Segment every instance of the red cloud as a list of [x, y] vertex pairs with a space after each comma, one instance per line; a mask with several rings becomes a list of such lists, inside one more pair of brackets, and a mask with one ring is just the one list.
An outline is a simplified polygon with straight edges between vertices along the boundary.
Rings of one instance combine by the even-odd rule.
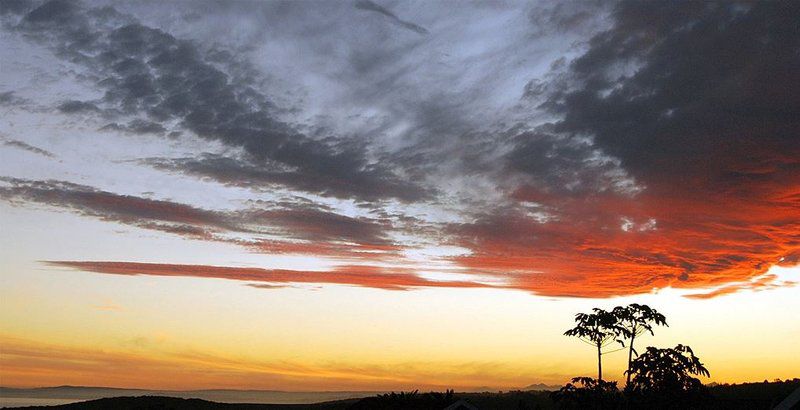
[[[550, 296], [602, 297], [642, 293], [669, 286], [679, 288], [701, 288], [744, 282], [763, 275], [772, 265], [797, 265], [800, 249], [800, 177], [787, 175], [783, 184], [737, 185], [740, 190], [750, 189], [749, 194], [721, 189], [716, 191], [707, 187], [693, 194], [682, 192], [678, 195], [653, 187], [635, 197], [606, 194], [583, 196], [553, 195], [528, 187], [521, 188], [512, 194], [513, 199], [529, 204], [534, 203], [551, 218], [544, 223], [519, 212], [502, 215], [491, 215], [470, 224], [459, 225], [452, 228], [457, 244], [472, 249], [472, 254], [454, 258], [455, 262], [469, 269], [496, 274], [514, 273], [518, 276], [513, 286]], [[720, 289], [706, 295], [711, 297], [754, 286], [750, 284]]]

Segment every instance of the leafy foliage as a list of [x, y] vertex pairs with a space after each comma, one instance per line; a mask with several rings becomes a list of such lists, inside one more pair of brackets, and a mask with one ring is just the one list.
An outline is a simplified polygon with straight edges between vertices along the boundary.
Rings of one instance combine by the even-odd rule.
[[659, 325], [668, 326], [664, 315], [646, 305], [632, 303], [625, 307], [619, 306], [615, 307], [612, 312], [616, 317], [622, 329], [621, 331], [629, 345], [627, 380], [627, 384], [630, 384], [630, 376], [631, 365], [634, 355], [638, 356], [638, 352], [635, 350], [634, 343], [636, 337], [647, 331], [654, 336], [653, 325]]
[[582, 341], [593, 346], [597, 349], [598, 369], [598, 379], [602, 380], [602, 348], [607, 345], [617, 340], [624, 348], [624, 341], [619, 337], [624, 334], [624, 329], [620, 324], [618, 318], [611, 312], [596, 308], [594, 308], [592, 313], [578, 313], [575, 317], [576, 326], [566, 331], [564, 335], [578, 338]]
[[709, 372], [690, 347], [678, 344], [675, 348], [662, 348], [648, 347], [646, 351], [631, 362], [631, 369], [629, 373], [632, 377], [631, 383], [626, 388], [626, 392], [633, 401], [651, 403], [650, 407], [656, 407], [652, 403], [657, 403], [664, 406], [680, 406], [689, 403], [700, 403], [707, 395], [707, 390], [698, 378], [691, 376], [696, 375], [710, 376]]
[[[646, 332], [654, 336], [653, 326], [658, 325], [669, 326], [664, 315], [646, 305], [641, 305], [633, 303], [625, 307], [619, 306], [615, 307], [612, 312], [618, 320], [622, 335], [627, 339], [632, 339]], [[632, 353], [638, 354], [631, 344]]]
[[624, 341], [619, 338], [624, 333], [625, 329], [621, 326], [616, 316], [611, 312], [596, 308], [594, 308], [592, 313], [579, 313], [575, 315], [576, 326], [566, 331], [564, 335], [578, 338], [583, 341], [596, 347], [603, 347], [615, 341], [618, 342], [624, 346]]

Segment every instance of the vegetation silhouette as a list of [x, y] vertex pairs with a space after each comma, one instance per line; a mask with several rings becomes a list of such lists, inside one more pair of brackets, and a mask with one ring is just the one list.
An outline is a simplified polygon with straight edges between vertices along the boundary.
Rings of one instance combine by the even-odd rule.
[[618, 306], [613, 309], [612, 313], [617, 319], [624, 330], [623, 334], [627, 340], [629, 347], [626, 386], [630, 384], [631, 372], [631, 366], [634, 354], [639, 355], [634, 346], [635, 338], [647, 331], [654, 336], [653, 325], [659, 325], [668, 326], [664, 315], [646, 305], [632, 303], [625, 307]]
[[448, 390], [444, 393], [434, 392], [420, 394], [417, 390], [410, 392], [403, 392], [397, 393], [393, 392], [363, 399], [348, 408], [352, 410], [377, 409], [398, 410], [402, 409], [439, 410], [451, 405], [458, 401], [454, 394], [454, 390]]
[[624, 335], [625, 329], [620, 323], [619, 319], [613, 312], [609, 312], [595, 307], [591, 313], [579, 313], [575, 315], [576, 326], [566, 331], [563, 335], [575, 337], [597, 349], [598, 373], [597, 380], [602, 381], [602, 349], [615, 341], [619, 343], [624, 347], [624, 341], [619, 338]]
[[617, 382], [610, 382], [588, 377], [575, 377], [568, 383], [557, 391], [551, 394], [551, 399], [559, 404], [561, 409], [583, 409], [592, 407], [609, 408], [615, 408], [619, 407], [623, 400], [622, 396], [617, 386]]
[[679, 345], [674, 348], [662, 348], [648, 347], [646, 352], [634, 359], [627, 373], [633, 376], [632, 381], [626, 386], [625, 393], [628, 399], [638, 407], [651, 408], [688, 408], [695, 405], [700, 405], [708, 399], [708, 391], [698, 378], [691, 375], [703, 375], [708, 377], [711, 375], [689, 346]]
[[[646, 332], [654, 335], [653, 326], [668, 326], [665, 316], [647, 305], [631, 304], [624, 307], [618, 306], [609, 312], [595, 307], [591, 313], [579, 313], [575, 315], [576, 326], [566, 331], [564, 335], [576, 337], [597, 348], [598, 368], [598, 378], [578, 377], [550, 396], [562, 408], [619, 408], [623, 403], [625, 408], [690, 408], [701, 404], [708, 399], [708, 390], [695, 375], [710, 377], [710, 373], [690, 347], [680, 344], [673, 348], [647, 347], [645, 352], [640, 356], [634, 347], [636, 338]], [[626, 384], [624, 391], [620, 393], [616, 382], [604, 381], [602, 377], [602, 359], [603, 347], [617, 341], [624, 347], [628, 343], [628, 366], [625, 372]]]

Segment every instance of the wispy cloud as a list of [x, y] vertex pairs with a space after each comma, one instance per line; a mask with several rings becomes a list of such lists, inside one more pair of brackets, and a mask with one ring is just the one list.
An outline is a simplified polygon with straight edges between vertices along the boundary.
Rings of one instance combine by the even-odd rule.
[[55, 155], [48, 151], [29, 144], [23, 141], [16, 140], [10, 139], [3, 140], [3, 145], [23, 150], [30, 152], [47, 157], [53, 158]]
[[428, 30], [418, 25], [401, 19], [387, 9], [369, 0], [357, 0], [354, 6], [358, 9], [375, 12], [387, 17], [390, 21], [402, 27], [420, 34], [425, 35], [429, 33]]
[[[411, 269], [359, 265], [339, 266], [330, 271], [306, 271], [198, 265], [184, 265], [126, 262], [88, 261], [46, 261], [45, 263], [52, 266], [72, 268], [90, 272], [120, 275], [145, 275], [227, 279], [240, 281], [263, 282], [270, 284], [267, 288], [282, 283], [317, 283], [349, 285], [389, 290], [407, 290], [415, 288], [492, 288], [497, 286], [476, 282], [456, 281], [432, 281], [419, 276]], [[257, 288], [264, 288], [264, 285], [256, 285]]]

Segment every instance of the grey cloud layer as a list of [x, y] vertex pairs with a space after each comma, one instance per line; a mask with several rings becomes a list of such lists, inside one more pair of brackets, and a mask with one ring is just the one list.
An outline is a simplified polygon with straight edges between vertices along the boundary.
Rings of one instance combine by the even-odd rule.
[[363, 145], [345, 138], [310, 138], [279, 118], [280, 110], [261, 90], [251, 86], [255, 78], [234, 79], [223, 70], [229, 55], [208, 53], [189, 41], [180, 40], [165, 32], [143, 25], [111, 8], [85, 8], [74, 2], [54, 0], [28, 11], [14, 27], [48, 44], [60, 55], [85, 67], [98, 79], [97, 85], [105, 94], [100, 100], [91, 102], [67, 101], [58, 108], [65, 113], [91, 111], [98, 106], [108, 114], [140, 117], [125, 125], [112, 124], [109, 128], [133, 132], [161, 133], [173, 124], [204, 138], [243, 149], [243, 165], [258, 170], [262, 176], [276, 174], [278, 180], [258, 182], [289, 184], [293, 181], [322, 181], [305, 185], [299, 189], [313, 189], [319, 194], [370, 200], [389, 198], [416, 200], [426, 195], [425, 190], [399, 178], [388, 165], [370, 160]]
[[286, 207], [273, 204], [236, 211], [213, 211], [175, 202], [118, 194], [64, 181], [34, 181], [2, 177], [0, 181], [0, 198], [11, 203], [24, 204], [28, 203], [44, 205], [108, 221], [200, 239], [213, 239], [215, 234], [236, 233], [245, 233], [256, 239], [259, 234], [278, 235], [283, 238], [321, 243], [326, 242], [343, 242], [364, 245], [387, 245], [391, 243], [385, 235], [392, 225], [371, 220], [344, 216], [310, 204], [302, 205], [295, 202]]
[[788, 172], [797, 172], [800, 128], [800, 56], [800, 3], [789, 1], [759, 2], [680, 2], [644, 3], [625, 0], [614, 10], [615, 26], [591, 39], [587, 52], [573, 62], [563, 85], [575, 84], [579, 87], [567, 86], [551, 95], [545, 106], [565, 117], [555, 128], [560, 132], [590, 134], [601, 149], [621, 159], [622, 165], [640, 178], [677, 189], [687, 181], [706, 180], [703, 189], [711, 189], [713, 184], [745, 185], [747, 177], [778, 178]]

